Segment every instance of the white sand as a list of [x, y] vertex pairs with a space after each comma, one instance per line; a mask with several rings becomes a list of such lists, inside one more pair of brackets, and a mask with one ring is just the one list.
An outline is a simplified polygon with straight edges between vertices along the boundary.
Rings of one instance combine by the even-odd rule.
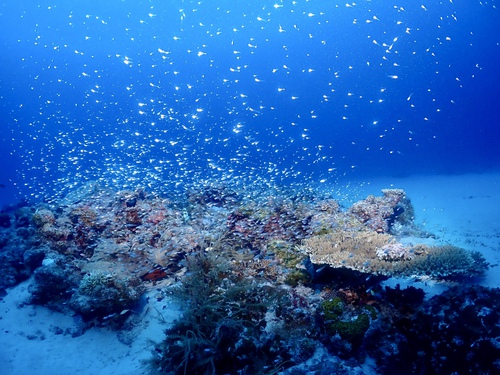
[[69, 334], [55, 334], [54, 330], [56, 326], [64, 331], [76, 326], [72, 318], [40, 306], [22, 305], [28, 296], [29, 281], [17, 286], [9, 291], [8, 295], [0, 303], [0, 373], [4, 375], [66, 375], [70, 374], [113, 375], [134, 375], [145, 374], [144, 366], [140, 361], [150, 357], [151, 348], [148, 338], [158, 342], [163, 339], [166, 326], [159, 321], [157, 309], [161, 313], [166, 322], [172, 322], [177, 315], [177, 308], [163, 308], [170, 305], [168, 300], [159, 302], [154, 299], [155, 290], [148, 293], [150, 297], [149, 302], [141, 313], [141, 323], [130, 332], [125, 333], [134, 339], [130, 345], [123, 344], [118, 338], [117, 332], [102, 328], [91, 328], [82, 335], [74, 338]]
[[[135, 338], [130, 345], [123, 344], [118, 338], [116, 332], [98, 328], [90, 329], [81, 336], [73, 338], [69, 335], [55, 334], [54, 327], [71, 328], [74, 324], [73, 319], [37, 306], [21, 306], [28, 296], [28, 281], [12, 289], [0, 303], [0, 373], [7, 375], [26, 375], [41, 374], [62, 375], [73, 374], [138, 375], [146, 374], [140, 360], [149, 357], [151, 348], [147, 342], [148, 338], [159, 341], [163, 336], [164, 325], [160, 324], [155, 307], [160, 310], [167, 321], [172, 321], [176, 315], [176, 309], [169, 309], [167, 301], [158, 302], [152, 297], [144, 310], [142, 324], [134, 330]], [[351, 183], [350, 188], [356, 187], [357, 199], [369, 194], [380, 195], [380, 189], [390, 187], [404, 188], [416, 208], [416, 221], [438, 235], [441, 241], [461, 246], [467, 249], [481, 251], [491, 264], [498, 264], [500, 260], [500, 172], [480, 175], [440, 176], [420, 176], [396, 179], [381, 179], [367, 183]], [[484, 286], [500, 287], [499, 268], [495, 265], [481, 282]], [[396, 280], [407, 285], [414, 285], [412, 281]], [[438, 286], [427, 286], [434, 289], [434, 293], [443, 289]]]

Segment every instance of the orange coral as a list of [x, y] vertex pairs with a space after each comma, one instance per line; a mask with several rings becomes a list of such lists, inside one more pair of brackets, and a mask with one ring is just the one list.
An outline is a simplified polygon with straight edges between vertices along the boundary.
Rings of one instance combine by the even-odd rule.
[[145, 274], [140, 277], [144, 281], [150, 281], [154, 284], [158, 281], [167, 277], [168, 277], [168, 274], [165, 269], [161, 267], [157, 267], [152, 269]]

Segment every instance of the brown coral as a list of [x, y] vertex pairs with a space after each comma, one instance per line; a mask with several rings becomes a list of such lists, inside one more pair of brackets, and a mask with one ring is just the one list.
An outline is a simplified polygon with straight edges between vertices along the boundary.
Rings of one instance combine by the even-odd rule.
[[[346, 268], [362, 272], [388, 276], [428, 276], [440, 279], [461, 276], [479, 276], [483, 275], [488, 266], [482, 255], [476, 252], [470, 252], [464, 249], [449, 245], [429, 247], [419, 244], [410, 248], [404, 247], [387, 234], [381, 234], [370, 231], [356, 231], [338, 230], [330, 234], [314, 236], [303, 241], [302, 249], [309, 257], [313, 264], [324, 265], [329, 265], [335, 268]], [[377, 254], [387, 246], [404, 249], [405, 255], [393, 257], [382, 257]]]
[[329, 234], [314, 236], [304, 240], [302, 248], [309, 256], [312, 264], [327, 264], [337, 268], [343, 267], [364, 272], [385, 274], [384, 269], [376, 254], [376, 249], [381, 247], [389, 243], [392, 237], [386, 234], [381, 234], [376, 232], [363, 230], [361, 231], [337, 230]]

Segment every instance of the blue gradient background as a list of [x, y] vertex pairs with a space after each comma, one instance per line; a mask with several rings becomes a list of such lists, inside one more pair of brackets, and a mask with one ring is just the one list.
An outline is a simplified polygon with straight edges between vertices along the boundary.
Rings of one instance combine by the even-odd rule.
[[500, 17], [495, 1], [459, 1], [393, 4], [382, 0], [347, 4], [333, 1], [111, 1], [102, 2], [53, 0], [36, 3], [21, 1], [0, 4], [0, 109], [1, 195], [0, 204], [23, 199], [47, 199], [94, 179], [118, 188], [142, 185], [157, 191], [212, 179], [251, 182], [260, 179], [283, 183], [320, 181], [333, 184], [341, 180], [421, 174], [456, 174], [499, 169]]

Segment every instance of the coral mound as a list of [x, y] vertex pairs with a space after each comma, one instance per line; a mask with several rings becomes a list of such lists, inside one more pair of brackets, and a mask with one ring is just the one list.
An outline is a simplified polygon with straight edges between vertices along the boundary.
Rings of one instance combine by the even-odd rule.
[[[105, 326], [122, 330], [135, 324], [139, 311], [151, 311], [150, 301], [140, 296], [147, 290], [158, 299], [173, 298], [182, 309], [179, 319], [166, 330], [164, 341], [155, 345], [151, 368], [167, 374], [247, 373], [353, 373], [369, 349], [375, 353], [379, 337], [412, 337], [411, 326], [421, 307], [424, 292], [416, 289], [381, 289], [380, 281], [391, 276], [426, 276], [438, 279], [460, 278], [464, 281], [483, 274], [488, 266], [481, 254], [453, 246], [409, 245], [401, 239], [404, 234], [415, 238], [428, 236], [413, 223], [413, 206], [401, 189], [384, 189], [382, 198], [371, 196], [345, 209], [331, 196], [307, 188], [293, 190], [267, 186], [243, 191], [220, 184], [190, 187], [183, 196], [160, 197], [141, 188], [116, 192], [89, 182], [60, 200], [4, 213], [0, 219], [0, 290], [32, 276], [30, 303], [39, 304], [82, 318], [77, 334], [92, 326]], [[485, 308], [480, 310], [469, 308], [470, 314], [483, 314], [488, 319], [496, 318]], [[389, 367], [379, 364], [380, 368], [390, 373]], [[404, 349], [406, 344], [400, 340], [397, 345]], [[479, 345], [490, 348], [483, 339]], [[389, 343], [383, 342], [384, 348], [390, 350]], [[439, 352], [448, 355], [444, 346]]]

